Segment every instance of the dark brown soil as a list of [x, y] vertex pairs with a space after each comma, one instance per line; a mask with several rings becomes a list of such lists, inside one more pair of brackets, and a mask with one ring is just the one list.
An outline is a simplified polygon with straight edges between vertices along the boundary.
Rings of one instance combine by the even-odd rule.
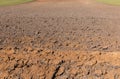
[[47, 1], [49, 0], [44, 1], [38, 0], [38, 1], [26, 4], [23, 4], [15, 6], [4, 7], [0, 7], [0, 79], [120, 79], [120, 52], [119, 54], [120, 48], [120, 21], [119, 23], [120, 17], [120, 6], [111, 6], [97, 3], [93, 1], [87, 0], [81, 1], [83, 0], [69, 1]]

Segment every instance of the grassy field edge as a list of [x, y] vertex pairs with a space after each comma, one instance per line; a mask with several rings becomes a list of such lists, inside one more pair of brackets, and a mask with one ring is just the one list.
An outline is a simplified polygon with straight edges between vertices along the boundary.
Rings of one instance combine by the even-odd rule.
[[34, 1], [35, 0], [0, 0], [0, 6], [7, 6], [14, 5], [21, 4]]

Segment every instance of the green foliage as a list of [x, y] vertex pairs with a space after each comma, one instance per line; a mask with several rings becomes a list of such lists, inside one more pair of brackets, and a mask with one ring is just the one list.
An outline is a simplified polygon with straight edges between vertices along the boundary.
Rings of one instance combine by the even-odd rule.
[[112, 5], [120, 5], [120, 0], [96, 0], [99, 2]]
[[34, 0], [0, 0], [0, 6], [5, 6], [10, 5], [14, 5], [23, 3], [32, 1]]

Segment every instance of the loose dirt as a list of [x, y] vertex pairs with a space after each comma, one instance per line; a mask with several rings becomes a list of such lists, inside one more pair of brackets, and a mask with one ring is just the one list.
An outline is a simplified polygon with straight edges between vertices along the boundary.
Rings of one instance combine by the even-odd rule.
[[94, 1], [87, 0], [65, 1], [45, 1], [39, 0], [34, 2], [26, 4], [23, 4], [15, 6], [4, 7], [0, 7], [0, 79], [119, 79], [120, 77], [120, 52], [119, 54], [120, 48], [120, 21], [119, 23], [120, 17], [120, 6], [113, 6], [101, 4]]

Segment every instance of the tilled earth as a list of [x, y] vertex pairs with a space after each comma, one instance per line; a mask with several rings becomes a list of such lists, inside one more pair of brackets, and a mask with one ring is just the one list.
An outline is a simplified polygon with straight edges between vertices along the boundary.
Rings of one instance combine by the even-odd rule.
[[120, 79], [120, 52], [119, 54], [120, 48], [120, 31], [119, 33], [120, 27], [120, 15], [119, 6], [113, 6], [101, 4], [96, 3], [93, 1], [88, 0], [82, 1], [77, 0], [73, 2], [72, 0], [68, 1], [52, 2], [50, 1], [48, 2], [40, 0], [31, 3], [14, 6], [4, 7], [0, 7], [0, 79]]

